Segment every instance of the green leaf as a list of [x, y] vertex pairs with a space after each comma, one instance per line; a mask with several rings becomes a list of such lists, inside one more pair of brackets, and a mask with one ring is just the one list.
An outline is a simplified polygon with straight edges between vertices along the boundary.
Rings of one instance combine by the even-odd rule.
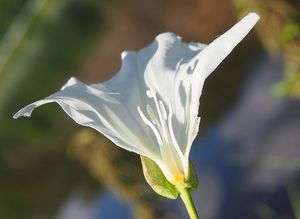
[[144, 175], [147, 182], [154, 191], [160, 195], [170, 199], [176, 199], [178, 196], [178, 192], [174, 185], [172, 184], [168, 181], [159, 167], [155, 162], [148, 158], [140, 155], [142, 164], [143, 170]]

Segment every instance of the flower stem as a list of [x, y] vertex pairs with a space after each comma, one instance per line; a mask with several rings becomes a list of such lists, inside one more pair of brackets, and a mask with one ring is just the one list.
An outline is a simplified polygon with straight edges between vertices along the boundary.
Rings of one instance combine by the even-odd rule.
[[188, 213], [190, 217], [190, 219], [199, 219], [199, 217], [193, 201], [189, 190], [186, 188], [177, 188], [180, 194], [180, 196], [182, 200], [183, 201]]

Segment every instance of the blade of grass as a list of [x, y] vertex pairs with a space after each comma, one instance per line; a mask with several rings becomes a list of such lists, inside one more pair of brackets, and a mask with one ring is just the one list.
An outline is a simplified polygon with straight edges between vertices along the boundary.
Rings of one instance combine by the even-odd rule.
[[2, 39], [0, 43], [0, 81], [4, 78], [7, 66], [11, 63], [13, 58], [15, 54], [21, 46], [22, 42], [24, 39], [28, 31], [34, 22], [48, 5], [51, 0], [36, 0], [34, 1], [27, 1], [20, 13], [15, 19]]
[[295, 219], [300, 219], [300, 190], [299, 186], [289, 186], [287, 189], [289, 196], [292, 207], [294, 213]]

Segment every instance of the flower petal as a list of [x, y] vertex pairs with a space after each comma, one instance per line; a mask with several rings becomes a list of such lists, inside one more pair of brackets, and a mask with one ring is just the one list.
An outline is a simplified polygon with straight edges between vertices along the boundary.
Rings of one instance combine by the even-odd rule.
[[153, 140], [151, 135], [147, 135], [144, 125], [140, 123], [137, 116], [132, 114], [135, 112], [129, 113], [122, 101], [121, 96], [118, 92], [111, 91], [107, 88], [103, 86], [102, 89], [86, 85], [74, 78], [71, 78], [61, 90], [46, 98], [35, 102], [25, 107], [15, 114], [13, 118], [17, 118], [21, 116], [30, 116], [33, 110], [37, 107], [47, 103], [54, 102], [58, 103], [63, 109], [73, 120], [79, 124], [93, 128], [102, 133], [117, 145], [127, 150], [146, 156], [155, 161], [160, 160], [160, 154], [155, 142]]
[[193, 76], [191, 81], [192, 85], [191, 89], [190, 116], [189, 141], [186, 145], [185, 156], [188, 157], [192, 142], [195, 137], [195, 129], [196, 131], [198, 126], [199, 120], [198, 116], [199, 103], [199, 99], [201, 95], [203, 86], [205, 80], [217, 67], [241, 40], [246, 36], [260, 18], [256, 13], [250, 13], [230, 29], [216, 39], [200, 52], [196, 58], [197, 60], [197, 64], [193, 72]]

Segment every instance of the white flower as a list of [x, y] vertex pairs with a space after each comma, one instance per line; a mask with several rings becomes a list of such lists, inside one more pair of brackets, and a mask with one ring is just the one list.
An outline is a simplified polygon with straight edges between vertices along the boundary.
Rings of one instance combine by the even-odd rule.
[[259, 19], [258, 14], [250, 13], [232, 28], [208, 45], [197, 43], [183, 43], [181, 38], [172, 33], [165, 33], [158, 35], [152, 44], [137, 52], [127, 51], [122, 53], [122, 66], [118, 73], [111, 79], [102, 83], [87, 85], [74, 78], [70, 79], [59, 91], [44, 99], [35, 102], [25, 107], [15, 114], [14, 119], [23, 116], [30, 116], [34, 108], [47, 103], [54, 102], [58, 103], [67, 114], [77, 123], [95, 129], [103, 134], [118, 146], [125, 149], [147, 157], [157, 163], [168, 180], [173, 184], [177, 184], [186, 180], [189, 175], [189, 155], [192, 143], [197, 134], [200, 120], [198, 116], [199, 100], [205, 80], [209, 75], [247, 34]]

